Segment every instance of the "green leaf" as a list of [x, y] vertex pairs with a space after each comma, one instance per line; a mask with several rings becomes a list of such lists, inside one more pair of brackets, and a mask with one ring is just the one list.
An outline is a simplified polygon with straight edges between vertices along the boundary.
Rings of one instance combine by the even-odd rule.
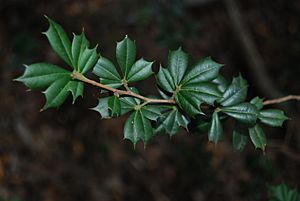
[[183, 77], [186, 71], [188, 64], [188, 55], [179, 48], [178, 49], [178, 50], [169, 52], [168, 61], [168, 68], [172, 77], [174, 81], [175, 85], [179, 84]]
[[121, 104], [119, 98], [117, 96], [113, 96], [109, 98], [108, 101], [108, 106], [111, 111], [113, 117], [114, 116], [119, 116], [121, 112]]
[[69, 83], [71, 79], [70, 75], [69, 77], [65, 77], [58, 79], [51, 84], [47, 89], [47, 90], [43, 92], [45, 94], [46, 98], [46, 103], [42, 110], [43, 110], [54, 107], [59, 107], [66, 99], [69, 93]]
[[225, 92], [225, 91], [228, 87], [228, 83], [226, 79], [221, 75], [218, 75], [212, 82], [216, 84], [217, 84], [219, 90], [223, 93]]
[[204, 102], [213, 105], [216, 100], [221, 98], [222, 96], [222, 95], [218, 88], [215, 84], [207, 82], [202, 82], [204, 83], [191, 83], [193, 84], [186, 83], [185, 85], [181, 86], [179, 93], [185, 92], [191, 94], [189, 95], [194, 96], [196, 97], [202, 102]]
[[64, 78], [66, 77], [70, 78], [70, 72], [55, 65], [46, 63], [35, 63], [37, 64], [25, 65], [26, 68], [24, 74], [20, 77], [15, 80], [18, 81], [22, 82], [28, 87], [31, 89], [42, 89], [46, 88], [52, 84], [52, 83], [58, 79]]
[[83, 97], [84, 85], [82, 82], [74, 81], [70, 81], [68, 84], [68, 89], [71, 93], [73, 97], [73, 101], [72, 103], [74, 104], [76, 100], [79, 96]]
[[222, 139], [223, 137], [223, 130], [222, 125], [219, 118], [218, 113], [219, 112], [214, 112], [213, 115], [212, 119], [212, 123], [209, 131], [208, 136], [209, 141], [216, 143]]
[[97, 49], [97, 45], [96, 47], [92, 49], [86, 48], [82, 53], [80, 56], [79, 61], [78, 72], [82, 73], [83, 74], [90, 70], [95, 64], [97, 61], [98, 57], [96, 49]]
[[168, 92], [172, 93], [176, 88], [174, 81], [168, 69], [161, 67], [156, 77], [158, 85], [163, 89]]
[[71, 48], [72, 56], [73, 66], [76, 71], [79, 71], [79, 67], [80, 59], [83, 53], [89, 46], [89, 42], [86, 37], [83, 31], [80, 35], [76, 35], [76, 34], [73, 35], [73, 39]]
[[254, 98], [249, 102], [254, 105], [255, 105], [258, 110], [261, 110], [262, 109], [264, 105], [263, 104], [263, 99], [259, 98], [260, 97], [256, 97]]
[[161, 116], [162, 111], [163, 111], [167, 108], [165, 108], [161, 105], [147, 105], [141, 108], [142, 112], [147, 119], [155, 121]]
[[136, 47], [135, 43], [126, 36], [123, 40], [117, 43], [116, 52], [117, 61], [121, 69], [125, 79], [126, 79], [129, 72], [130, 72], [131, 68], [135, 61], [136, 57]]
[[108, 101], [110, 97], [103, 97], [105, 98], [100, 98], [98, 103], [96, 107], [92, 108], [91, 109], [99, 113], [100, 113], [101, 117], [104, 119], [109, 119], [113, 116], [111, 116], [111, 111], [109, 109], [108, 105]]
[[176, 101], [180, 107], [181, 108], [190, 115], [193, 116], [197, 114], [203, 114], [200, 109], [200, 105], [202, 102], [201, 100], [192, 93], [190, 93], [186, 91], [179, 91], [176, 95], [175, 100], [176, 98]]
[[257, 123], [253, 128], [249, 128], [249, 133], [251, 140], [255, 147], [255, 148], [259, 148], [263, 150], [264, 152], [267, 143], [266, 140], [266, 138], [263, 130]]
[[70, 66], [74, 66], [72, 62], [71, 45], [71, 43], [67, 35], [62, 27], [57, 23], [48, 17], [45, 17], [48, 19], [49, 23], [49, 28], [45, 33], [45, 34], [47, 37], [51, 46], [56, 53]]
[[135, 146], [138, 141], [141, 140], [143, 141], [145, 146], [147, 146], [146, 145], [153, 135], [153, 129], [151, 125], [151, 123], [144, 115], [141, 110], [136, 110], [138, 111], [133, 112], [127, 120], [125, 124], [124, 131], [124, 137], [125, 139], [129, 139], [134, 145]]
[[233, 139], [232, 137], [233, 143], [233, 147], [237, 150], [243, 150], [247, 144], [248, 140], [248, 137], [239, 131], [238, 130], [234, 130], [233, 133]]
[[286, 184], [282, 184], [278, 185], [269, 187], [269, 191], [270, 201], [300, 201], [300, 196], [299, 191], [298, 193], [296, 186], [294, 189], [290, 189]]
[[258, 112], [256, 107], [253, 105], [249, 103], [241, 103], [241, 104], [233, 106], [225, 107], [221, 108], [221, 111], [234, 118], [243, 123], [250, 124], [254, 124], [256, 121], [258, 116]]
[[126, 79], [128, 82], [129, 83], [138, 81], [143, 80], [150, 76], [152, 73], [153, 75], [152, 66], [153, 62], [149, 62], [145, 60], [143, 58], [137, 61], [136, 61], [130, 69], [126, 78]]
[[246, 80], [242, 78], [241, 74], [239, 77], [235, 77], [232, 82], [231, 84], [226, 90], [223, 95], [223, 97], [220, 101], [221, 105], [224, 106], [231, 106], [236, 105], [240, 103], [244, 102], [247, 96], [248, 85]]
[[172, 136], [178, 133], [180, 127], [186, 128], [187, 129], [189, 122], [189, 120], [175, 107], [174, 106], [171, 110], [166, 113], [163, 114], [163, 117], [158, 127], [157, 129], [156, 127], [156, 132], [165, 132]]
[[97, 63], [93, 69], [93, 73], [98, 76], [100, 77], [101, 83], [115, 88], [120, 88], [118, 87], [122, 86], [122, 80], [114, 65], [111, 61], [104, 57], [100, 57]]
[[217, 77], [220, 69], [223, 65], [215, 62], [209, 57], [208, 57], [201, 60], [196, 64], [192, 67], [192, 68], [184, 77], [181, 83], [182, 84], [184, 84], [188, 82], [189, 84], [203, 82], [211, 81]]
[[259, 116], [258, 117], [261, 121], [261, 122], [270, 126], [277, 127], [278, 127], [282, 126], [283, 122], [289, 118], [285, 116], [283, 111], [276, 109], [269, 109], [267, 110], [263, 110], [259, 112]]

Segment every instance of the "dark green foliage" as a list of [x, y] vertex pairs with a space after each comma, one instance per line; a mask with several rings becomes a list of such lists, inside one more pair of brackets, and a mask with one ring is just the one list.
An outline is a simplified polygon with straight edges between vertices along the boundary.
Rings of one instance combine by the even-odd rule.
[[300, 201], [300, 196], [298, 190], [297, 192], [297, 188], [291, 189], [285, 184], [279, 184], [281, 185], [274, 186], [270, 186], [269, 189], [269, 201]]
[[[45, 90], [46, 103], [43, 109], [61, 106], [71, 93], [73, 95], [73, 104], [79, 96], [83, 96], [85, 82], [98, 86], [103, 89], [101, 97], [97, 106], [92, 109], [99, 112], [102, 118], [107, 119], [120, 116], [129, 113], [124, 129], [124, 138], [130, 140], [134, 145], [139, 141], [143, 141], [145, 146], [156, 133], [165, 133], [172, 136], [178, 133], [182, 127], [188, 130], [190, 123], [194, 124], [197, 131], [207, 132], [209, 141], [216, 143], [222, 139], [223, 135], [222, 123], [228, 118], [232, 117], [250, 133], [247, 134], [236, 128], [233, 133], [233, 147], [241, 151], [246, 145], [249, 137], [256, 148], [264, 150], [267, 143], [265, 135], [258, 123], [262, 123], [272, 126], [280, 126], [287, 118], [282, 111], [275, 109], [263, 109], [263, 100], [257, 97], [246, 103], [248, 83], [241, 75], [235, 77], [230, 84], [219, 73], [222, 66], [209, 57], [202, 59], [189, 67], [188, 56], [181, 48], [169, 52], [167, 68], [160, 67], [159, 71], [156, 75], [157, 85], [161, 98], [150, 98], [142, 96], [136, 88], [128, 87], [131, 83], [144, 80], [153, 74], [152, 63], [143, 59], [136, 59], [137, 50], [135, 42], [127, 36], [116, 45], [116, 65], [111, 61], [103, 56], [99, 57], [96, 48], [90, 49], [88, 40], [83, 32], [79, 35], [74, 34], [71, 42], [62, 27], [51, 19], [47, 18], [50, 24], [49, 29], [45, 32], [50, 44], [59, 57], [71, 68], [71, 72], [55, 65], [46, 63], [37, 63], [26, 66], [24, 74], [16, 80], [22, 82], [31, 89], [40, 89]], [[99, 77], [100, 83], [90, 80], [83, 75], [92, 69], [93, 74]]]

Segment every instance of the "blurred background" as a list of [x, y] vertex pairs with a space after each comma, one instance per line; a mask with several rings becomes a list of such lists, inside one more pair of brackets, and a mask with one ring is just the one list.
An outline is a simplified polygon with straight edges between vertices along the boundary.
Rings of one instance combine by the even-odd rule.
[[[172, 201], [267, 200], [267, 190], [269, 185], [284, 183], [292, 187], [300, 184], [300, 102], [293, 101], [274, 106], [284, 110], [291, 119], [281, 128], [265, 130], [268, 137], [268, 146], [264, 154], [249, 143], [243, 152], [233, 150], [231, 140], [232, 122], [228, 122], [225, 127], [225, 139], [216, 146], [208, 143], [207, 136], [200, 133], [190, 134], [184, 131], [171, 139], [166, 135], [161, 135], [154, 138], [146, 149], [139, 143], [134, 151], [131, 143], [123, 140], [122, 128], [127, 116], [112, 120], [101, 120], [99, 114], [88, 109], [97, 105], [99, 90], [93, 87], [87, 87], [84, 98], [72, 105], [70, 98], [59, 110], [53, 109], [42, 112], [38, 112], [44, 103], [44, 97], [39, 91], [27, 92], [25, 85], [11, 81], [22, 74], [24, 70], [23, 65], [43, 61], [65, 66], [51, 49], [46, 38], [41, 32], [48, 28], [47, 20], [43, 17], [44, 13], [62, 25], [71, 37], [72, 32], [78, 33], [84, 28], [88, 37], [93, 45], [99, 44], [98, 50], [106, 57], [113, 59], [115, 54], [115, 44], [127, 34], [136, 41], [138, 48], [138, 57], [142, 56], [148, 60], [156, 60], [155, 69], [161, 63], [165, 66], [168, 50], [181, 47], [190, 54], [191, 63], [206, 56], [211, 56], [220, 63], [226, 64], [222, 71], [225, 77], [229, 80], [240, 72], [250, 83], [249, 98], [258, 95], [267, 99], [279, 97], [290, 94], [300, 94], [300, 0], [294, 0], [111, 0], [0, 0], [0, 200], [7, 201], [136, 201]], [[138, 84], [138, 88], [146, 94], [158, 94], [151, 78]]]

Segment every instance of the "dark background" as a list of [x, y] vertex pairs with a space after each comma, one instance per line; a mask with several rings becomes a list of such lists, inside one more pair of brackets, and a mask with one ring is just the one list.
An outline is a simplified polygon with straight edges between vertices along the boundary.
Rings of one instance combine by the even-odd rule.
[[[11, 80], [21, 75], [24, 70], [22, 65], [42, 61], [64, 65], [51, 49], [46, 38], [41, 32], [47, 30], [48, 24], [43, 15], [45, 14], [62, 24], [70, 36], [72, 32], [79, 33], [84, 26], [87, 35], [93, 45], [99, 44], [98, 50], [106, 57], [114, 59], [116, 41], [120, 41], [126, 34], [137, 41], [138, 56], [150, 60], [156, 60], [155, 66], [166, 63], [168, 49], [175, 49], [180, 45], [190, 54], [191, 62], [206, 56], [211, 56], [220, 63], [227, 64], [221, 71], [229, 80], [240, 72], [250, 83], [249, 98], [258, 95], [267, 99], [274, 98], [290, 94], [300, 94], [300, 1], [296, 0], [185, 0], [144, 0], [60, 0], [56, 1], [42, 0], [0, 0], [0, 200], [11, 201], [76, 201], [137, 200], [177, 201], [228, 200], [232, 201], [245, 200], [267, 200], [267, 185], [285, 183], [292, 187], [300, 183], [300, 103], [294, 101], [274, 106], [285, 110], [290, 119], [282, 128], [265, 128], [268, 138], [268, 146], [265, 154], [256, 149], [249, 143], [244, 151], [240, 152], [233, 150], [231, 140], [232, 123], [228, 122], [225, 127], [226, 138], [216, 146], [207, 142], [207, 135], [189, 134], [183, 131], [171, 139], [166, 135], [156, 136], [145, 150], [139, 143], [134, 151], [131, 143], [123, 140], [122, 128], [126, 117], [112, 120], [101, 120], [99, 115], [88, 108], [96, 106], [99, 90], [89, 86], [85, 93], [85, 97], [72, 106], [70, 98], [59, 110], [51, 109], [40, 113], [39, 109], [44, 105], [44, 97], [39, 91], [27, 92], [25, 86]], [[157, 94], [152, 78], [137, 85], [145, 94]]]

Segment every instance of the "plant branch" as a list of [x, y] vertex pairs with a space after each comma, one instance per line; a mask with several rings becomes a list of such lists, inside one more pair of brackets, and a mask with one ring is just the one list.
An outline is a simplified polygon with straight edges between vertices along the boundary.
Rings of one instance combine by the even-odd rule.
[[276, 104], [284, 102], [291, 100], [296, 100], [300, 101], [300, 95], [289, 95], [287, 96], [275, 99], [269, 100], [263, 102], [264, 105]]
[[135, 93], [131, 91], [128, 91], [116, 89], [111, 87], [97, 82], [93, 80], [89, 79], [83, 75], [77, 72], [73, 72], [71, 75], [73, 79], [76, 79], [81, 81], [92, 85], [112, 92], [115, 94], [120, 95], [125, 95], [134, 97], [140, 99], [144, 101], [144, 105], [151, 103], [159, 103], [172, 104], [176, 104], [175, 100], [173, 99], [167, 99], [169, 100], [163, 99], [153, 99], [145, 97], [139, 94]]

